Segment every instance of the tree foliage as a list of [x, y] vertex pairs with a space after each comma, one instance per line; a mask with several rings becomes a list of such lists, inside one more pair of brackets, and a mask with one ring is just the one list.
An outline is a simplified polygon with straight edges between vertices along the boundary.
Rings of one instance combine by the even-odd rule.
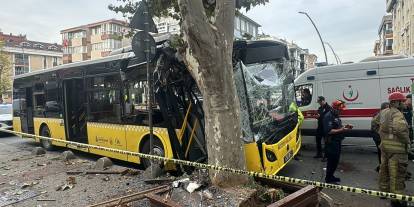
[[0, 97], [1, 99], [1, 95], [11, 90], [12, 76], [11, 78], [12, 72], [12, 66], [9, 58], [7, 54], [3, 51], [4, 43], [0, 41]]
[[[179, 9], [178, 0], [146, 0], [150, 3], [152, 12], [155, 16], [160, 17], [166, 17], [170, 16], [176, 19], [180, 19], [180, 11]], [[111, 4], [107, 7], [114, 12], [123, 14], [124, 17], [129, 18], [134, 14], [138, 6], [139, 1], [133, 0], [116, 0], [119, 4]], [[244, 9], [247, 11], [254, 7], [259, 5], [263, 5], [269, 2], [269, 0], [236, 0], [236, 9]], [[214, 14], [215, 4], [216, 0], [203, 0], [204, 7], [207, 15], [211, 16]]]

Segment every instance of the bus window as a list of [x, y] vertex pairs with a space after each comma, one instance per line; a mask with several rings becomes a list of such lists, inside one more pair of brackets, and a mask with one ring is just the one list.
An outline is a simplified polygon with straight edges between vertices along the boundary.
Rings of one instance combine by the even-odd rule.
[[46, 94], [45, 111], [45, 115], [49, 118], [60, 118], [61, 108], [59, 101], [58, 94], [58, 86], [56, 81], [48, 81], [46, 84]]
[[115, 76], [106, 76], [104, 77], [94, 77], [88, 79], [88, 95], [89, 105], [90, 111], [88, 116], [90, 121], [96, 121], [108, 123], [120, 123], [121, 112], [121, 108], [120, 99], [121, 101], [120, 92], [120, 81], [119, 77]]
[[34, 111], [34, 115], [38, 117], [44, 117], [45, 107], [45, 99], [44, 84], [42, 83], [36, 83], [34, 87], [33, 97]]
[[313, 89], [313, 85], [311, 84], [305, 84], [307, 85], [296, 86], [295, 89], [297, 104], [299, 106], [305, 106], [309, 105], [312, 101]]
[[125, 95], [124, 99], [125, 103], [125, 115], [131, 115], [135, 114], [135, 110], [146, 109], [146, 93], [147, 86], [146, 81], [139, 81], [135, 82], [130, 82], [126, 83], [124, 90], [124, 95]]

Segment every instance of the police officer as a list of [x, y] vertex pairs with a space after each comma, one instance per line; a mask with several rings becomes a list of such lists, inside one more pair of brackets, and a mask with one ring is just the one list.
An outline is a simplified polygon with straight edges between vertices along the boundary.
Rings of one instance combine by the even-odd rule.
[[[381, 150], [381, 160], [380, 171], [379, 186], [381, 191], [402, 194], [404, 193], [405, 185], [405, 178], [407, 170], [408, 160], [408, 147], [410, 142], [409, 137], [409, 130], [408, 125], [402, 112], [401, 111], [405, 108], [404, 102], [406, 98], [402, 93], [396, 92], [389, 95], [390, 107], [391, 108], [383, 110], [380, 114], [380, 131], [381, 142], [380, 146]], [[391, 200], [391, 206], [406, 206], [406, 203], [395, 200]]]
[[327, 102], [325, 101], [325, 97], [321, 96], [319, 96], [317, 100], [320, 106], [318, 109], [318, 113], [316, 119], [317, 117], [318, 122], [316, 138], [317, 154], [313, 157], [316, 158], [322, 158], [323, 155], [323, 161], [325, 161], [326, 157], [325, 152], [326, 151], [322, 152], [322, 140], [324, 136], [323, 127], [323, 120], [325, 116], [325, 114], [329, 112], [331, 109], [331, 108]]
[[340, 182], [340, 178], [335, 177], [334, 174], [336, 170], [339, 163], [340, 157], [342, 140], [344, 139], [343, 133], [348, 130], [352, 129], [352, 125], [343, 126], [340, 118], [339, 117], [340, 113], [346, 108], [344, 102], [340, 100], [333, 101], [331, 109], [325, 114], [323, 120], [323, 124], [324, 136], [326, 140], [325, 153], [326, 151], [327, 162], [325, 182], [330, 183], [335, 183]]
[[403, 111], [404, 116], [408, 124], [409, 128], [409, 132], [410, 142], [413, 143], [413, 137], [412, 120], [413, 116], [412, 101], [412, 96], [411, 94], [407, 94], [405, 104], [406, 106]]
[[[381, 162], [381, 151], [379, 145], [380, 147], [380, 137], [379, 133], [380, 123], [380, 112], [373, 117], [373, 118], [371, 122], [371, 128], [373, 139], [375, 143], [377, 149], [377, 153], [379, 162], [379, 165]], [[389, 108], [389, 103], [387, 102], [385, 102], [381, 104], [381, 111], [382, 111], [387, 108]], [[379, 170], [380, 166], [378, 165], [376, 169], [377, 172], [379, 172]]]

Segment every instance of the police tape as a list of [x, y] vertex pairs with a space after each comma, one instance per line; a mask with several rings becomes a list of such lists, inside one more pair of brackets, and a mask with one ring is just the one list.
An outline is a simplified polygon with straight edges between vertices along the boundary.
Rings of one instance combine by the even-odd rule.
[[283, 176], [275, 175], [270, 175], [258, 172], [249, 171], [224, 167], [213, 165], [182, 160], [177, 159], [158, 156], [136, 152], [133, 152], [88, 144], [75, 142], [47, 137], [30, 134], [26, 133], [3, 129], [0, 128], [0, 131], [14, 134], [22, 136], [24, 138], [37, 138], [81, 147], [82, 148], [94, 149], [127, 155], [133, 156], [137, 156], [141, 158], [161, 161], [164, 162], [169, 162], [175, 164], [190, 166], [202, 169], [207, 169], [226, 172], [232, 173], [234, 174], [245, 175], [253, 177], [269, 179], [287, 183], [295, 184], [299, 184], [310, 185], [322, 188], [331, 189], [360, 194], [376, 197], [385, 198], [410, 202], [414, 201], [414, 196], [398, 194], [366, 189], [348, 186], [339, 185], [326, 183]]

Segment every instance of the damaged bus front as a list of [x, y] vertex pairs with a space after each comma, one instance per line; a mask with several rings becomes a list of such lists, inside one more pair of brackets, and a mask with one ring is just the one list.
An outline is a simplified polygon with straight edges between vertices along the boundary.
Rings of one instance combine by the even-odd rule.
[[290, 65], [288, 53], [286, 45], [279, 42], [263, 40], [264, 41], [236, 41], [234, 45], [234, 56], [236, 61], [234, 69], [234, 76], [241, 107], [241, 123], [245, 144], [245, 153], [248, 170], [270, 174], [275, 174], [280, 170], [296, 155], [300, 148], [301, 144], [301, 138], [299, 128], [303, 116], [296, 106], [295, 99], [293, 81], [293, 71]]
[[[302, 116], [295, 104], [295, 98], [293, 82], [293, 73], [288, 60], [288, 52], [285, 44], [273, 41], [235, 41], [233, 53], [234, 77], [241, 108], [241, 127], [243, 132], [245, 153], [248, 170], [270, 174], [275, 174], [287, 164], [297, 153], [301, 144], [301, 138], [298, 128]], [[163, 49], [158, 59], [156, 69], [155, 97], [165, 120], [170, 120], [167, 126], [175, 157], [195, 161], [206, 161], [207, 157], [205, 146], [204, 117], [202, 106], [202, 97], [193, 79], [182, 63], [175, 58], [175, 51], [168, 49]], [[181, 132], [177, 135], [174, 131], [181, 127]]]

